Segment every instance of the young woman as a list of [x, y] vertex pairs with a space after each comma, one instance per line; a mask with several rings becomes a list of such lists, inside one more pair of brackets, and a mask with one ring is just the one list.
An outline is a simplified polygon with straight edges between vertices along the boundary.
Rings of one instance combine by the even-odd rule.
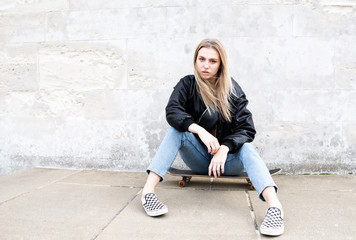
[[246, 107], [248, 102], [242, 89], [230, 76], [227, 64], [227, 58], [225, 50], [221, 43], [215, 39], [205, 39], [197, 47], [194, 56], [194, 74], [183, 77], [174, 88], [166, 108], [166, 119], [171, 126], [167, 133], [147, 171], [149, 175], [142, 192], [142, 204], [148, 216], [158, 216], [168, 212], [168, 208], [155, 196], [155, 188], [159, 182], [163, 180], [166, 173], [174, 161], [178, 152], [187, 166], [197, 173], [217, 177], [223, 175], [236, 175], [245, 170], [259, 195], [260, 199], [267, 202], [268, 208], [265, 218], [260, 228], [261, 234], [279, 236], [284, 230], [282, 206], [277, 197], [277, 187], [270, 175], [266, 166], [254, 147], [249, 142], [253, 141], [256, 132], [254, 126], [251, 113]]

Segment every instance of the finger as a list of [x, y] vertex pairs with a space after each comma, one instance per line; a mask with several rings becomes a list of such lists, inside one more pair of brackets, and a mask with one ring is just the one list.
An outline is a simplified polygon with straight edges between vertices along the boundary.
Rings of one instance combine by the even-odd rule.
[[216, 147], [216, 148], [220, 148], [220, 145], [217, 139], [214, 141], [214, 143]]
[[217, 141], [212, 141], [210, 145], [212, 150], [211, 154], [214, 154], [218, 151], [219, 147]]
[[217, 172], [216, 165], [213, 169], [214, 177], [217, 178]]
[[221, 173], [224, 174], [224, 165], [222, 165], [221, 168]]
[[211, 155], [212, 155], [216, 154], [216, 150], [214, 148], [211, 153]]
[[208, 170], [209, 168], [208, 175], [211, 176], [212, 170], [212, 164], [210, 164]]
[[220, 145], [218, 141], [216, 139], [213, 143], [214, 147], [214, 154], [217, 153], [220, 147]]
[[209, 151], [207, 152], [211, 154], [212, 150], [211, 146], [209, 145], [207, 145], [208, 150]]
[[219, 144], [215, 144], [214, 147], [214, 152], [211, 154], [216, 154], [218, 151], [220, 147]]
[[210, 154], [214, 155], [216, 153], [216, 149], [214, 145], [211, 145], [210, 149], [211, 147], [211, 150]]
[[218, 148], [215, 141], [214, 143], [213, 141], [212, 145], [213, 153], [215, 154], [217, 152]]

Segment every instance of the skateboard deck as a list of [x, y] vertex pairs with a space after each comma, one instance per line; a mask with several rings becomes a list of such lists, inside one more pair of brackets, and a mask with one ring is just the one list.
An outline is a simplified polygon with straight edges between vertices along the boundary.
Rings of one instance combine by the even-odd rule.
[[[173, 176], [183, 177], [181, 178], [183, 179], [179, 181], [178, 184], [180, 187], [184, 187], [189, 183], [193, 176], [194, 177], [199, 177], [212, 178], [215, 176], [212, 176], [194, 173], [192, 170], [186, 170], [173, 168], [171, 167], [168, 171], [167, 173]], [[246, 180], [250, 186], [251, 190], [255, 190], [246, 172], [244, 172], [238, 175], [226, 175], [218, 177], [219, 178], [242, 179], [246, 179]], [[269, 170], [271, 176], [275, 175], [281, 172], [283, 170], [279, 168], [275, 168], [277, 169], [273, 169]]]

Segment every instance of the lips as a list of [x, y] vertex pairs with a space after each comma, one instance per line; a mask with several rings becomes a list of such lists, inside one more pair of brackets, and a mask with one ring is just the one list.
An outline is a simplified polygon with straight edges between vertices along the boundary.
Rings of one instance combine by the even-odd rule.
[[202, 71], [203, 74], [209, 74], [209, 72], [207, 71]]

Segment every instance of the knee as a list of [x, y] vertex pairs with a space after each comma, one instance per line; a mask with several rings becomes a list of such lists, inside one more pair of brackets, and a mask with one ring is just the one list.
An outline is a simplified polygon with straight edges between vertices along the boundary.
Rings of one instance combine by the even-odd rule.
[[256, 148], [250, 143], [244, 143], [242, 147], [241, 146], [241, 150], [256, 151]]
[[180, 132], [176, 129], [174, 127], [170, 126], [170, 128], [168, 130], [167, 134], [180, 135], [183, 133], [181, 132]]
[[240, 156], [254, 156], [259, 155], [255, 147], [250, 143], [244, 143], [239, 152]]
[[171, 126], [168, 130], [167, 135], [168, 135], [172, 136], [177, 137], [183, 140], [183, 141], [188, 140], [192, 140], [192, 138], [195, 138], [194, 134], [190, 132], [181, 132], [176, 129], [175, 128]]
[[188, 132], [182, 132], [182, 139], [184, 142], [187, 141], [191, 142], [195, 142], [196, 138], [194, 134], [190, 132], [186, 131]]

